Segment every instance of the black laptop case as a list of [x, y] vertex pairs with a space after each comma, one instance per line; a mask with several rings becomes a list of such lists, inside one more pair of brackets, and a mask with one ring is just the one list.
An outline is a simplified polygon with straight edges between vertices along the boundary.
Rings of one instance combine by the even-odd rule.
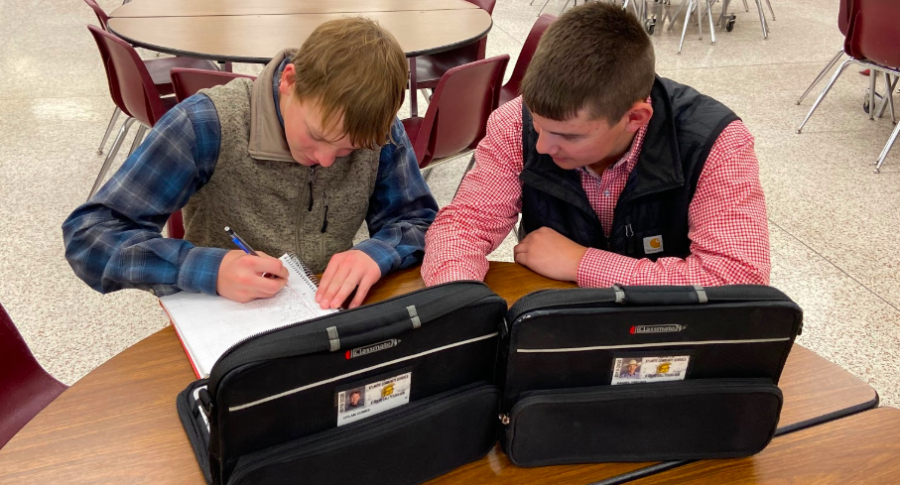
[[194, 382], [177, 397], [178, 412], [209, 484], [303, 483], [307, 484], [360, 483], [408, 485], [420, 483], [484, 456], [496, 442], [499, 391], [494, 383], [499, 333], [507, 307], [505, 301], [479, 282], [459, 282], [438, 286], [254, 336], [232, 347], [216, 363], [209, 378]]
[[663, 286], [538, 291], [525, 296], [510, 309], [507, 317], [510, 327], [501, 344], [502, 352], [499, 374], [503, 378], [501, 446], [513, 462], [524, 467], [556, 464], [697, 459], [747, 456], [765, 448], [775, 432], [783, 400], [777, 384], [792, 345], [802, 326], [802, 311], [782, 292], [765, 286], [737, 285], [710, 288]]

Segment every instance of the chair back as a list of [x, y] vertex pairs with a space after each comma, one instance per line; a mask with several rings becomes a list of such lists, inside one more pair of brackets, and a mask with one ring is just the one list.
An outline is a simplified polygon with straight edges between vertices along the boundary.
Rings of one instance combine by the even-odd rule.
[[126, 115], [134, 118], [148, 127], [153, 127], [157, 121], [166, 111], [157, 89], [143, 61], [131, 45], [119, 38], [93, 25], [87, 26], [94, 38], [100, 52], [104, 67], [106, 71], [110, 92], [113, 101]]
[[255, 79], [255, 76], [244, 75], [231, 72], [214, 71], [201, 69], [181, 68], [174, 68], [170, 71], [176, 99], [180, 102], [198, 92], [199, 90], [225, 84], [236, 78], [244, 78]]
[[0, 449], [4, 446], [9, 440], [37, 414], [67, 388], [47, 373], [36, 360], [4, 308], [0, 304]]
[[507, 54], [451, 68], [443, 75], [436, 88], [415, 141], [414, 148], [420, 168], [425, 168], [433, 160], [455, 155], [469, 148], [474, 148], [484, 136], [487, 120], [490, 114], [498, 105], [500, 88], [509, 58]]
[[99, 21], [103, 30], [108, 31], [108, 26], [107, 26], [109, 18], [105, 11], [99, 6], [95, 0], [84, 0], [87, 5], [93, 10]]
[[857, 59], [863, 59], [893, 69], [900, 69], [900, 18], [900, 3], [896, 0], [851, 0], [849, 4], [850, 12], [850, 23], [848, 33], [845, 40], [845, 52]]
[[557, 17], [551, 14], [543, 14], [538, 19], [533, 26], [528, 35], [509, 79], [502, 89], [500, 103], [500, 105], [520, 95], [519, 88], [522, 80], [538, 45], [540, 39], [548, 27], [555, 21]]

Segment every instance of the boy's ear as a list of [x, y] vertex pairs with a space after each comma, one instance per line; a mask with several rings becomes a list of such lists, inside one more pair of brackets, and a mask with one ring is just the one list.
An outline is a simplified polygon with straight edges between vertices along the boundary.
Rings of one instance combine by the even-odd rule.
[[294, 65], [288, 62], [282, 72], [281, 79], [279, 85], [279, 93], [283, 96], [289, 96], [293, 89], [296, 73]]
[[649, 122], [653, 114], [653, 109], [651, 105], [645, 101], [642, 100], [635, 103], [634, 104], [625, 115], [626, 126], [626, 130], [630, 132], [636, 132]]

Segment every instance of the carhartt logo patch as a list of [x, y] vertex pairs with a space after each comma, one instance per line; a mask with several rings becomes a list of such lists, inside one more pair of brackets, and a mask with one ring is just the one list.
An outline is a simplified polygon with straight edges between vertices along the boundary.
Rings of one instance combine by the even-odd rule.
[[644, 254], [652, 254], [661, 252], [664, 250], [662, 236], [658, 235], [659, 236], [652, 236], [643, 238]]

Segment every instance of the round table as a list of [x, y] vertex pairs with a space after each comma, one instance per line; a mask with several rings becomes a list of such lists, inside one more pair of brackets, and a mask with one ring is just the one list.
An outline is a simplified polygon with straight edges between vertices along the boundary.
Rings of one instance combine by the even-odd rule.
[[316, 27], [327, 21], [350, 16], [363, 16], [377, 21], [395, 36], [408, 57], [437, 53], [474, 42], [486, 36], [492, 26], [491, 17], [487, 12], [463, 0], [298, 0], [158, 0], [134, 0], [110, 12], [109, 30], [136, 46], [165, 53], [232, 62], [265, 63], [284, 48], [299, 47]]
[[[169, 326], [139, 342], [94, 370], [67, 390], [24, 427], [0, 452], [0, 484], [37, 485], [56, 483], [70, 485], [128, 484], [205, 485], [204, 479], [176, 412], [175, 396], [196, 378], [173, 329]], [[855, 376], [796, 344], [779, 383], [786, 399], [779, 426], [788, 429], [798, 429], [874, 407], [879, 403], [875, 391]], [[502, 485], [571, 483], [584, 484], [628, 474], [636, 474], [632, 478], [659, 470], [644, 463], [612, 463], [529, 468], [515, 467], [496, 447], [488, 456], [433, 480], [429, 485], [483, 484]], [[553, 288], [573, 288], [575, 284], [549, 280], [517, 264], [492, 262], [484, 282], [510, 304], [532, 291]], [[371, 289], [366, 304], [410, 292], [425, 287], [417, 267], [387, 275]]]

